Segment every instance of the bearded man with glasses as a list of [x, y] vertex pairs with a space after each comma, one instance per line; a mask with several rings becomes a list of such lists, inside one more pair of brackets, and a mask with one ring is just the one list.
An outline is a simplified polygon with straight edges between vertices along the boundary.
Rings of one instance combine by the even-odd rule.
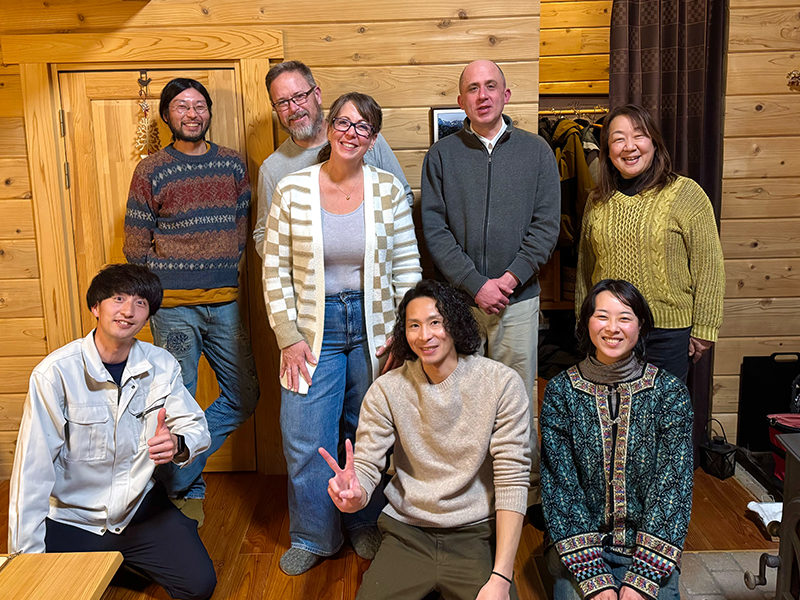
[[159, 468], [155, 476], [164, 483], [170, 496], [184, 512], [202, 524], [205, 484], [201, 474], [207, 459], [254, 412], [259, 396], [259, 387], [249, 337], [241, 322], [237, 301], [240, 259], [246, 243], [251, 191], [246, 164], [238, 152], [205, 140], [212, 116], [212, 99], [203, 85], [194, 79], [176, 78], [163, 87], [160, 102], [160, 114], [173, 133], [173, 143], [138, 163], [132, 179], [126, 211], [124, 252], [128, 262], [145, 265], [159, 276], [164, 287], [164, 300], [161, 311], [150, 320], [155, 344], [166, 349], [180, 362], [183, 381], [192, 395], [196, 395], [200, 354], [205, 355], [219, 382], [220, 395], [205, 411], [211, 435], [211, 448], [190, 466], [180, 469], [170, 463]]
[[[263, 162], [260, 169], [257, 192], [258, 204], [258, 217], [253, 232], [255, 247], [260, 256], [264, 259], [264, 235], [272, 198], [277, 183], [287, 175], [320, 163], [319, 151], [327, 145], [327, 129], [324, 122], [321, 92], [308, 66], [298, 61], [287, 61], [272, 66], [266, 77], [266, 86], [281, 128], [291, 136]], [[395, 175], [402, 183], [409, 206], [413, 205], [413, 194], [401, 167], [389, 145], [382, 135], [378, 134], [375, 144], [365, 155], [364, 162], [368, 165], [377, 167]]]

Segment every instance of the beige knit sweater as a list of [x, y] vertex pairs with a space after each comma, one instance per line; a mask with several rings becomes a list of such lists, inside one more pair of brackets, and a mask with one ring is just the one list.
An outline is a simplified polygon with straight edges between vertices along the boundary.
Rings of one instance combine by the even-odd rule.
[[[316, 165], [290, 175], [281, 180], [275, 190], [264, 241], [263, 284], [269, 321], [281, 350], [304, 339], [316, 357], [320, 356], [323, 336], [325, 303], [324, 260], [320, 205], [319, 172], [322, 165]], [[365, 226], [366, 242], [364, 262], [364, 306], [368, 341], [374, 376], [378, 375], [378, 362], [374, 354], [391, 334], [394, 326], [396, 308], [405, 293], [421, 279], [421, 270], [413, 222], [402, 184], [392, 173], [364, 165]], [[299, 393], [306, 394], [309, 387], [301, 377]], [[314, 365], [307, 365], [313, 378]]]
[[355, 448], [355, 467], [360, 483], [369, 496], [373, 493], [386, 462], [386, 454], [393, 444], [396, 473], [384, 491], [389, 504], [383, 510], [391, 517], [413, 526], [454, 528], [486, 520], [499, 509], [526, 513], [530, 466], [528, 398], [519, 375], [501, 363], [479, 356], [459, 356], [458, 366], [446, 380], [436, 385], [429, 383], [419, 360], [405, 362], [403, 366], [377, 379], [366, 395], [362, 405]]

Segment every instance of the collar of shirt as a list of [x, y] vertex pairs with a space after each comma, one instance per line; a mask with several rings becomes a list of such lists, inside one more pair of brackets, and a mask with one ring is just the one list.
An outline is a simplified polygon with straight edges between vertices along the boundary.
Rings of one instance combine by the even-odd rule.
[[470, 130], [483, 144], [486, 148], [491, 155], [491, 153], [500, 137], [501, 137], [507, 128], [507, 123], [506, 125], [505, 119], [501, 119], [501, 127], [496, 135], [491, 139], [486, 138], [478, 134], [474, 131], [470, 124]]

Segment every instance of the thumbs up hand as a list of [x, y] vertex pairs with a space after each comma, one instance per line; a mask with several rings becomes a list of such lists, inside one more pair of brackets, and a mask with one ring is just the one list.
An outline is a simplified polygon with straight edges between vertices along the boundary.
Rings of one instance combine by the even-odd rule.
[[157, 465], [167, 464], [173, 460], [177, 449], [177, 437], [170, 432], [169, 428], [165, 425], [166, 412], [166, 408], [161, 408], [158, 413], [157, 418], [157, 425], [154, 436], [148, 440], [149, 452], [150, 459]]

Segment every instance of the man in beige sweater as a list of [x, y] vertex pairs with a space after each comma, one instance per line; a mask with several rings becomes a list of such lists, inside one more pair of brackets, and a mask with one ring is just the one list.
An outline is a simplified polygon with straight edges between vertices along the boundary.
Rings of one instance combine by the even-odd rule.
[[375, 381], [363, 401], [358, 429], [355, 457], [348, 441], [346, 463], [343, 470], [323, 448], [320, 452], [335, 473], [328, 486], [329, 496], [342, 512], [355, 512], [366, 505], [382, 474], [388, 451], [393, 447], [396, 473], [384, 491], [388, 502], [378, 522], [384, 540], [362, 583], [357, 600], [419, 600], [435, 589], [446, 597], [466, 600], [517, 599], [512, 572], [527, 502], [530, 465], [528, 398], [520, 375], [500, 363], [475, 355], [481, 340], [476, 322], [462, 296], [446, 283], [423, 281], [407, 293], [399, 308], [394, 333], [395, 355], [406, 363]]

